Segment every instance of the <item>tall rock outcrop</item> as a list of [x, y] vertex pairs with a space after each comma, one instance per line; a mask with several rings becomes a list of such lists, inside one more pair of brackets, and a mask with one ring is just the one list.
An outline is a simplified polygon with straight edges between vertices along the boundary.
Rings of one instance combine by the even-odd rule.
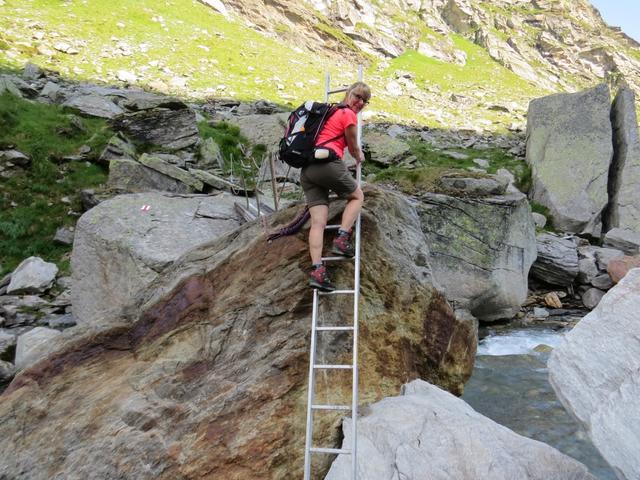
[[422, 204], [419, 208], [422, 228], [429, 243], [429, 262], [433, 269], [435, 278], [449, 299], [483, 321], [492, 321], [503, 318], [512, 318], [526, 299], [529, 269], [536, 258], [535, 228], [526, 196], [519, 194], [479, 198], [460, 198], [439, 194], [426, 194], [421, 198]]
[[609, 175], [609, 185], [610, 203], [604, 219], [605, 231], [615, 228], [629, 229], [640, 233], [640, 140], [638, 134], [638, 125], [635, 107], [635, 95], [629, 88], [620, 88], [612, 105], [611, 118], [613, 129], [614, 157]]
[[608, 202], [607, 187], [609, 167], [613, 154], [611, 123], [609, 119], [611, 102], [608, 86], [603, 84], [595, 88], [574, 94], [557, 94], [533, 100], [529, 106], [527, 128], [526, 159], [532, 169], [533, 183], [530, 196], [533, 200], [547, 207], [553, 219], [553, 224], [556, 229], [574, 233], [583, 233], [599, 236], [601, 232], [601, 214]]
[[638, 312], [640, 308], [640, 269], [629, 270], [625, 277], [601, 299], [596, 308], [579, 322], [564, 338], [562, 342], [553, 352], [548, 363], [551, 384], [564, 405], [585, 427], [593, 443], [622, 480], [640, 479], [640, 341], [638, 337]]
[[[194, 249], [160, 272], [156, 279], [131, 301], [116, 323], [70, 341], [62, 349], [18, 375], [0, 398], [0, 477], [35, 480], [55, 478], [218, 479], [288, 479], [302, 476], [311, 297], [307, 282], [308, 255], [305, 232], [268, 244], [261, 226], [254, 222]], [[360, 344], [360, 402], [371, 402], [396, 392], [402, 383], [420, 377], [459, 394], [473, 367], [477, 334], [473, 322], [456, 319], [443, 297], [433, 288], [427, 248], [415, 208], [399, 195], [370, 189], [363, 218], [363, 251]], [[318, 347], [324, 360], [347, 361], [350, 336], [328, 333]], [[322, 299], [320, 317], [323, 322], [349, 321], [350, 302], [336, 295]], [[351, 376], [343, 377], [319, 377], [318, 394], [334, 402], [351, 391]], [[339, 445], [339, 416], [328, 412], [316, 425], [317, 440], [324, 445]], [[352, 265], [343, 263], [333, 274], [338, 286], [352, 279]], [[284, 223], [293, 217], [292, 209], [281, 213], [275, 220]], [[340, 204], [331, 207], [330, 218], [336, 220]]]

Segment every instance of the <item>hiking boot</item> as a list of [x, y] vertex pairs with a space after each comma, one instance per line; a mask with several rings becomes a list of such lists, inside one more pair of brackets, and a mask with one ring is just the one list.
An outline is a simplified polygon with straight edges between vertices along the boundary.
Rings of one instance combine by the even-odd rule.
[[355, 257], [355, 250], [353, 245], [351, 242], [351, 233], [338, 235], [333, 241], [331, 252], [338, 255], [346, 257]]
[[323, 265], [312, 270], [309, 275], [310, 280], [309, 283], [310, 287], [326, 292], [330, 292], [335, 290], [335, 286], [331, 282], [328, 276], [326, 266]]

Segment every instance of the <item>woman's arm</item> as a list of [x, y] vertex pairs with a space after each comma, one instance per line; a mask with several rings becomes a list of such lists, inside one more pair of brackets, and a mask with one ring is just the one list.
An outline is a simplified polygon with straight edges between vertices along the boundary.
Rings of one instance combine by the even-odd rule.
[[357, 129], [356, 125], [351, 125], [346, 128], [345, 132], [346, 142], [348, 147], [349, 153], [355, 158], [356, 162], [360, 163], [364, 161], [364, 155], [358, 144], [357, 139]]

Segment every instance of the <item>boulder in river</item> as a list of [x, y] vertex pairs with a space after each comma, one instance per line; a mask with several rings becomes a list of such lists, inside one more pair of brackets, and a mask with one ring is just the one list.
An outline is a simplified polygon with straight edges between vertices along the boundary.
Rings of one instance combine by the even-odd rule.
[[[476, 480], [480, 479], [505, 480], [595, 480], [585, 466], [543, 443], [523, 437], [481, 415], [462, 400], [420, 379], [403, 386], [402, 396], [386, 398], [370, 406], [365, 415], [358, 419], [358, 466], [359, 478], [366, 479], [441, 480]], [[351, 456], [340, 455], [333, 464], [325, 480], [351, 480]], [[345, 436], [342, 448], [349, 449], [351, 444], [351, 421], [347, 418], [342, 425]]]
[[550, 381], [563, 404], [584, 426], [596, 447], [623, 480], [634, 480], [640, 478], [640, 384], [640, 342], [638, 338], [638, 313], [640, 309], [640, 267], [630, 271], [617, 285], [604, 295], [596, 308], [579, 322], [563, 339], [559, 346], [554, 349], [549, 361]]

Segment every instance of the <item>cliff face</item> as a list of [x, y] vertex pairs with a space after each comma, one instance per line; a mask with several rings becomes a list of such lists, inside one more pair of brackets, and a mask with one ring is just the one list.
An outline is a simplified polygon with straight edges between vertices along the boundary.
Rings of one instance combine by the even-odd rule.
[[[13, 478], [147, 478], [162, 479], [213, 478], [238, 479], [257, 478], [282, 479], [302, 476], [311, 297], [306, 281], [307, 257], [306, 232], [267, 244], [260, 225], [252, 224], [185, 255], [149, 286], [116, 326], [79, 339], [18, 376], [0, 398], [0, 447], [4, 453], [1, 474]], [[472, 369], [477, 335], [473, 322], [456, 319], [443, 297], [433, 287], [424, 238], [414, 209], [403, 198], [388, 192], [370, 191], [363, 226], [362, 304], [360, 342], [360, 402], [367, 403], [395, 393], [403, 382], [420, 377], [459, 394]], [[351, 377], [318, 377], [318, 399], [337, 403], [350, 399]], [[349, 335], [322, 338], [319, 348], [322, 361], [348, 361]], [[321, 303], [320, 320], [326, 323], [349, 322], [350, 303], [329, 296]], [[340, 416], [325, 413], [316, 424], [317, 444], [338, 446]], [[347, 264], [335, 272], [335, 283], [346, 284], [353, 276]], [[284, 223], [295, 212], [289, 209], [279, 217]], [[334, 205], [332, 218], [339, 212]]]
[[597, 11], [588, 1], [502, 0], [489, 2], [478, 0], [401, 0], [390, 2], [308, 0], [304, 3], [287, 0], [276, 0], [264, 5], [240, 0], [231, 0], [224, 3], [257, 28], [314, 51], [344, 55], [362, 54], [387, 59], [394, 58], [409, 50], [415, 50], [431, 58], [460, 65], [465, 63], [465, 53], [455, 47], [455, 35], [463, 36], [487, 50], [492, 58], [526, 80], [542, 88], [553, 91], [564, 90], [572, 91], [603, 79], [627, 78], [636, 92], [640, 92], [640, 63], [639, 44], [616, 28], [608, 26]]

